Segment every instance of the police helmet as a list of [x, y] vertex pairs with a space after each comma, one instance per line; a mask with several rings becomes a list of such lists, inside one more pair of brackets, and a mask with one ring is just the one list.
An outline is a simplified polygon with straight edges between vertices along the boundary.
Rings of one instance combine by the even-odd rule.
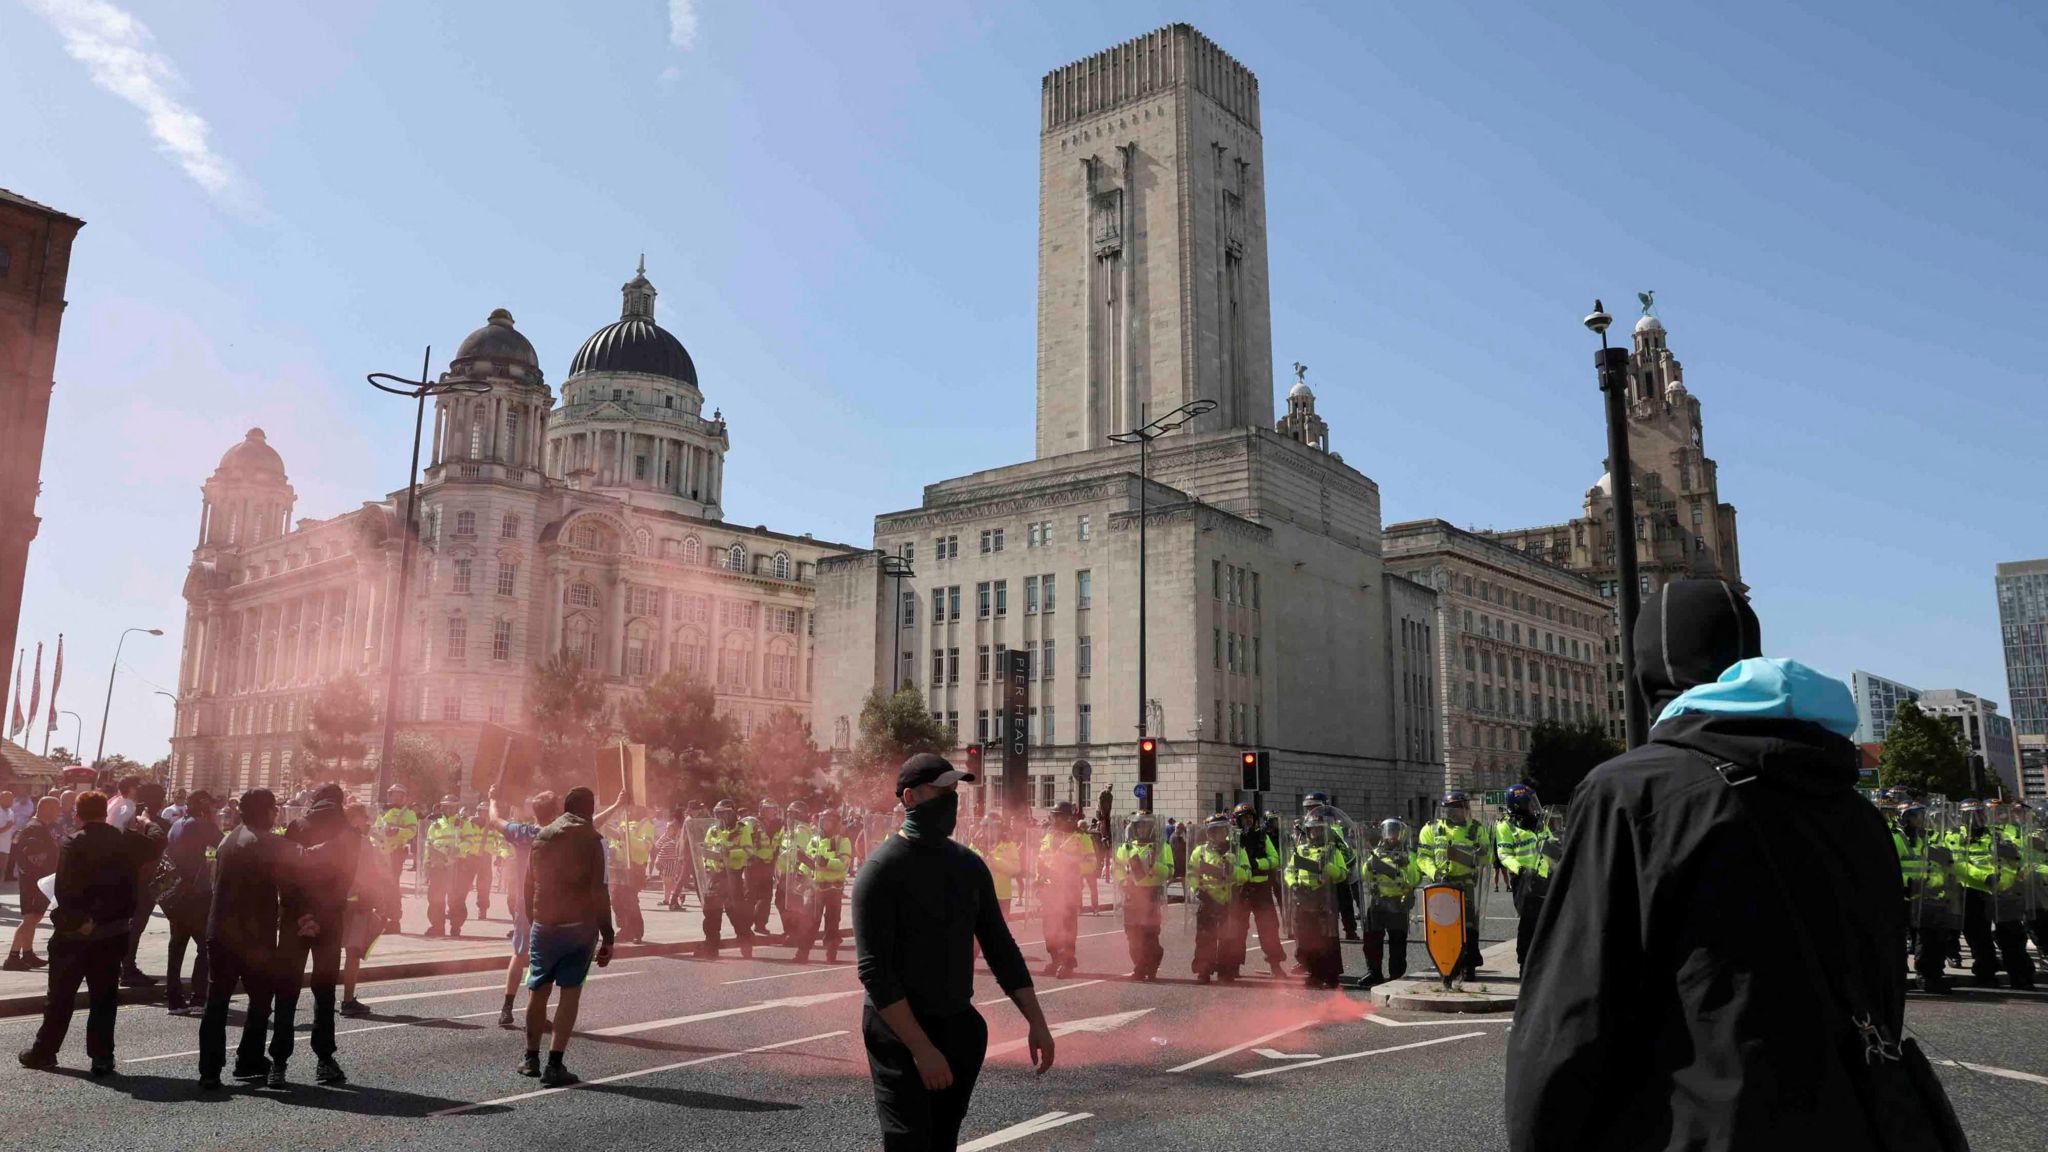
[[1445, 792], [1440, 803], [1443, 807], [1459, 806], [1469, 806], [1469, 798], [1463, 790], [1452, 789]]
[[1534, 789], [1526, 784], [1516, 784], [1506, 790], [1504, 798], [1505, 806], [1511, 811], [1522, 811], [1540, 807], [1540, 801]]
[[1305, 793], [1302, 800], [1302, 807], [1304, 811], [1329, 804], [1328, 793], [1318, 790]]
[[794, 800], [786, 807], [786, 814], [791, 821], [807, 818], [809, 814], [807, 805], [799, 800]]
[[1403, 821], [1397, 818], [1387, 818], [1378, 825], [1378, 838], [1382, 842], [1404, 845], [1407, 839], [1408, 827]]
[[1232, 823], [1231, 816], [1224, 812], [1218, 811], [1209, 816], [1203, 825], [1205, 832], [1211, 833], [1222, 832], [1226, 833], [1231, 829]]
[[713, 808], [714, 815], [736, 814], [737, 808], [734, 802], [730, 799], [720, 799]]
[[1216, 813], [1213, 818], [1229, 820], [1239, 819], [1245, 817], [1257, 818], [1258, 814], [1254, 806], [1247, 802], [1235, 805], [1228, 814], [1220, 812]]
[[1916, 826], [1924, 821], [1926, 807], [1922, 804], [1916, 802], [1902, 805], [1898, 812], [1899, 819], [1902, 824], [1910, 823]]
[[1054, 807], [1051, 814], [1055, 818], [1078, 819], [1078, 813], [1074, 803], [1067, 801], [1060, 801]]

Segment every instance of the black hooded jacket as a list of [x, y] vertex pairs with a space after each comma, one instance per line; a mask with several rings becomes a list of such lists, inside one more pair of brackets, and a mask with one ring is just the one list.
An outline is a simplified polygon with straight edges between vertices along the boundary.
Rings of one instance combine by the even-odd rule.
[[289, 824], [284, 836], [307, 851], [300, 861], [301, 874], [296, 885], [282, 890], [282, 924], [295, 924], [301, 913], [311, 913], [323, 933], [341, 933], [363, 839], [349, 824], [344, 809], [345, 797], [337, 785], [325, 785], [316, 792], [306, 813]]
[[[1806, 1148], [1842, 1152], [1878, 1146], [1866, 1108], [1850, 1079], [1830, 981], [1846, 1000], [1875, 1015], [1894, 1039], [1904, 1012], [1904, 976], [1895, 958], [1905, 928], [1897, 859], [1880, 815], [1856, 790], [1858, 755], [1849, 740], [1804, 720], [1687, 714], [1654, 726], [1648, 743], [1596, 768], [1571, 800], [1563, 852], [1535, 929], [1510, 1042], [1505, 1100], [1510, 1148], [1517, 1151]], [[1638, 644], [1639, 678], [1669, 698], [1679, 688], [1714, 678], [1646, 664]], [[1683, 644], [1737, 620], [1747, 608], [1712, 619], [1666, 633]], [[1754, 654], [1754, 631], [1735, 645], [1736, 659]], [[1818, 963], [1807, 960], [1799, 933], [1808, 938]], [[1708, 647], [1729, 642], [1726, 631], [1708, 637]]]

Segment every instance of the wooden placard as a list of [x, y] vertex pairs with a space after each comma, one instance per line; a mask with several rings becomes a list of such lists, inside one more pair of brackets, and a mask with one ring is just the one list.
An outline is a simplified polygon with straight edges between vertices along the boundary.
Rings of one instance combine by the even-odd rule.
[[596, 758], [597, 777], [596, 800], [600, 809], [611, 806], [623, 796], [629, 804], [647, 805], [646, 746], [638, 744], [608, 745], [598, 750]]

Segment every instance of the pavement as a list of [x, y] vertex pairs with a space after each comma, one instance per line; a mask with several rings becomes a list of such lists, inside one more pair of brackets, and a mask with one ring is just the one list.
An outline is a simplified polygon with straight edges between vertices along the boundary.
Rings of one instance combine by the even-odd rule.
[[[851, 963], [795, 965], [786, 949], [765, 947], [751, 960], [647, 956], [617, 960], [588, 986], [569, 1063], [585, 1084], [551, 1093], [512, 1072], [522, 1041], [494, 1026], [502, 986], [493, 976], [459, 975], [388, 981], [363, 993], [375, 1015], [340, 1023], [340, 1057], [352, 1081], [334, 1089], [310, 1085], [312, 1059], [303, 1053], [290, 1064], [293, 1086], [280, 1092], [240, 1087], [202, 1097], [195, 1088], [197, 1022], [142, 1004], [121, 1009], [117, 1037], [120, 1075], [100, 1082], [85, 1076], [80, 1017], [56, 1073], [32, 1073], [0, 1060], [0, 1096], [10, 1103], [1, 1144], [42, 1149], [129, 1148], [139, 1134], [153, 1146], [234, 1150], [432, 1148], [439, 1152], [535, 1145], [839, 1150], [878, 1145], [860, 1031], [861, 992]], [[1167, 909], [1167, 959], [1157, 983], [1123, 982], [1129, 963], [1114, 914], [1081, 918], [1080, 970], [1065, 981], [1039, 977], [1039, 994], [1059, 1040], [1057, 1067], [1041, 1078], [1025, 1065], [1023, 1022], [984, 972], [975, 987], [992, 1038], [961, 1148], [1039, 1150], [1152, 1147], [1210, 1150], [1370, 1145], [1459, 1150], [1503, 1147], [1501, 1099], [1508, 1014], [1462, 1018], [1379, 1007], [1365, 991], [1316, 992], [1259, 975], [1228, 985], [1197, 986], [1187, 974], [1193, 929], [1178, 906]], [[1940, 1066], [1978, 1150], [2037, 1150], [2048, 1097], [2048, 998], [1984, 992], [1912, 1001], [1908, 1019], [1936, 1057], [1972, 1066]], [[0, 1052], [21, 1048], [35, 1027], [32, 1018], [0, 1019]], [[1014, 925], [1027, 956], [1044, 957], [1035, 922]], [[1488, 916], [1487, 944], [1512, 937], [1512, 916]], [[1345, 945], [1348, 971], [1364, 969], [1358, 945]], [[1411, 970], [1428, 966], [1412, 947]]]

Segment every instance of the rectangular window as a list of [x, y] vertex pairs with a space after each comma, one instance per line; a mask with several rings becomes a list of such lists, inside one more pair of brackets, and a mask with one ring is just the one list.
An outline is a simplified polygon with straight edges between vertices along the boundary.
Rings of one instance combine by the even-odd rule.
[[1252, 646], [1251, 669], [1252, 674], [1255, 678], [1262, 676], [1261, 652], [1262, 638], [1254, 635], [1251, 639]]
[[447, 655], [450, 662], [461, 662], [466, 660], [466, 619], [457, 615], [449, 620], [447, 634]]
[[992, 540], [993, 542], [992, 551], [997, 553], [1004, 551], [1005, 530], [1002, 528], [997, 528], [992, 531]]
[[1077, 661], [1076, 676], [1080, 678], [1090, 677], [1092, 673], [1092, 637], [1085, 635], [1077, 637]]
[[1055, 605], [1055, 574], [1046, 574], [1041, 577], [1042, 597], [1042, 611], [1046, 613], [1054, 612]]
[[1039, 680], [1048, 681], [1054, 679], [1055, 665], [1055, 640], [1048, 638], [1042, 644]]
[[990, 649], [988, 645], [980, 645], [977, 649], [977, 682], [986, 683], [990, 676]]
[[1081, 610], [1086, 610], [1092, 607], [1092, 570], [1080, 570], [1075, 573], [1076, 583], [1076, 609]]
[[1212, 666], [1219, 671], [1223, 666], [1223, 647], [1222, 630], [1218, 628], [1212, 628]]
[[914, 564], [915, 558], [915, 543], [911, 541], [904, 541], [899, 548], [900, 557], [908, 564]]
[[1038, 645], [1037, 641], [1026, 641], [1027, 663], [1027, 679], [1035, 681], [1039, 678]]
[[1027, 548], [1035, 548], [1041, 545], [1041, 538], [1040, 523], [1032, 522], [1027, 525]]
[[501, 522], [501, 538], [510, 539], [516, 538], [519, 532], [520, 520], [517, 514], [511, 513], [505, 513]]
[[989, 618], [991, 611], [991, 584], [985, 581], [976, 584], [977, 606], [977, 617], [984, 619]]
[[1241, 672], [1238, 648], [1238, 638], [1235, 632], [1226, 633], [1226, 663], [1229, 670], [1233, 673]]
[[917, 596], [914, 592], [904, 591], [901, 597], [901, 627], [915, 627], [917, 612]]
[[989, 720], [990, 714], [988, 710], [978, 710], [976, 714], [976, 743], [986, 743], [989, 739]]
[[957, 558], [959, 554], [959, 537], [955, 534], [949, 534], [946, 540], [946, 558], [950, 559]]
[[954, 585], [947, 588], [949, 609], [948, 618], [952, 621], [958, 621], [961, 616], [961, 586]]
[[506, 619], [494, 622], [493, 632], [492, 659], [499, 662], [508, 661], [511, 655], [512, 623]]
[[987, 554], [992, 551], [992, 543], [993, 535], [992, 530], [983, 529], [980, 534], [980, 553]]
[[1082, 745], [1092, 744], [1092, 705], [1086, 702], [1079, 704], [1077, 742]]
[[516, 563], [501, 562], [498, 570], [496, 590], [499, 596], [513, 596], [515, 592], [515, 585], [518, 567]]
[[476, 533], [476, 516], [474, 511], [459, 511], [456, 516], [455, 537], [473, 537]]
[[640, 677], [647, 674], [649, 661], [646, 638], [636, 635], [628, 637], [625, 655], [625, 667], [627, 675], [631, 677]]
[[1091, 521], [1089, 515], [1080, 515], [1077, 520], [1077, 539], [1084, 542], [1091, 539]]
[[459, 693], [451, 692], [442, 698], [442, 720], [452, 722], [459, 722], [461, 718], [461, 703]]
[[1212, 560], [1212, 599], [1222, 600], [1223, 596], [1223, 582], [1222, 565], [1220, 560]]
[[659, 614], [660, 590], [649, 587], [635, 585], [628, 588], [628, 615], [651, 617]]
[[945, 608], [945, 590], [941, 588], [934, 588], [932, 592], [932, 621], [934, 625], [942, 622], [946, 619]]
[[932, 649], [932, 675], [929, 683], [931, 687], [935, 689], [944, 682], [945, 662], [943, 649]]
[[1251, 608], [1255, 611], [1260, 610], [1260, 574], [1254, 570], [1251, 574]]
[[1257, 745], [1263, 744], [1262, 705], [1254, 704], [1253, 709], [1253, 721], [1252, 744]]
[[456, 594], [469, 594], [471, 590], [471, 580], [472, 560], [468, 558], [456, 558], [453, 562], [453, 584], [452, 591]]
[[947, 651], [947, 683], [957, 685], [960, 681], [960, 649], [956, 647], [949, 647]]
[[1007, 580], [996, 580], [993, 585], [994, 599], [994, 617], [1003, 618], [1007, 613]]
[[1037, 576], [1026, 576], [1024, 580], [1025, 602], [1025, 615], [1037, 615], [1039, 604], [1039, 581]]
[[1041, 714], [1042, 718], [1041, 745], [1048, 746], [1057, 744], [1055, 708], [1051, 703], [1043, 706]]

